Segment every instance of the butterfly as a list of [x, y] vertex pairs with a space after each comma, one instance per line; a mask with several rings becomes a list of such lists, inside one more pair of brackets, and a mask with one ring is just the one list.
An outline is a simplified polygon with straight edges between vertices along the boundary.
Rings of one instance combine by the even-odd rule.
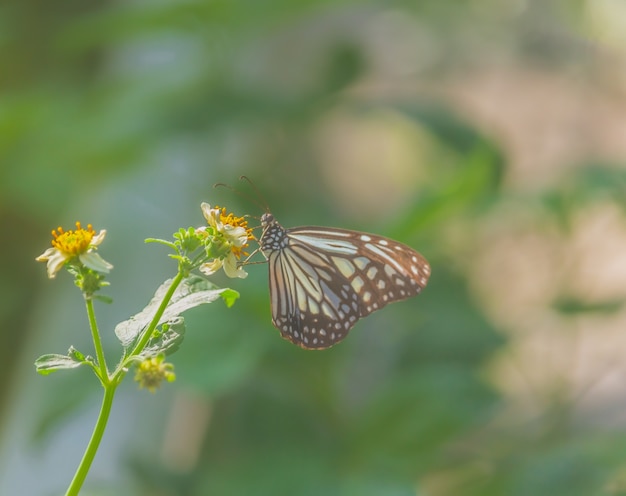
[[259, 240], [260, 249], [269, 263], [269, 279], [272, 319], [274, 325], [284, 338], [305, 349], [326, 349], [343, 340], [358, 320], [391, 303], [419, 294], [426, 285], [431, 272], [430, 265], [423, 256], [408, 246], [381, 236], [343, 229], [322, 227], [300, 227], [285, 229], [275, 219], [271, 213], [265, 213], [261, 219], [262, 233]]

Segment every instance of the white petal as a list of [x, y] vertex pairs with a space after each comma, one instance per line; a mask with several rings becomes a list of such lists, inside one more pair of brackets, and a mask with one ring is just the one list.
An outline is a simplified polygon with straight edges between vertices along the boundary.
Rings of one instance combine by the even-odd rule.
[[209, 220], [210, 214], [211, 209], [210, 204], [206, 203], [207, 202], [202, 202], [201, 205], [201, 209], [204, 216], [207, 221]]
[[204, 264], [200, 267], [200, 271], [206, 275], [211, 275], [218, 271], [222, 266], [224, 262], [220, 259], [215, 259], [211, 262], [208, 262]]
[[97, 246], [101, 244], [104, 239], [106, 235], [106, 230], [101, 230], [97, 235], [93, 237], [90, 246]]
[[216, 208], [212, 209], [208, 203], [203, 202], [201, 205], [201, 209], [206, 220], [208, 225], [214, 228], [219, 232], [223, 231], [223, 226], [220, 220], [220, 209]]
[[224, 228], [224, 235], [226, 236], [227, 240], [231, 242], [235, 247], [240, 248], [247, 244], [248, 238], [246, 231], [243, 227], [234, 227], [227, 224]]
[[50, 247], [42, 254], [35, 259], [36, 261], [43, 262], [49, 260], [49, 259], [54, 253], [58, 251], [57, 248], [51, 247]]
[[241, 267], [237, 265], [237, 259], [233, 253], [230, 253], [224, 261], [224, 270], [227, 276], [231, 278], [246, 278], [248, 274]]
[[104, 273], [108, 273], [113, 267], [110, 263], [106, 262], [97, 252], [91, 250], [83, 254], [79, 255], [79, 260], [87, 267], [97, 272]]
[[56, 249], [54, 249], [54, 253], [48, 258], [47, 269], [48, 277], [52, 279], [56, 276], [56, 274], [64, 265], [67, 259], [63, 253]]

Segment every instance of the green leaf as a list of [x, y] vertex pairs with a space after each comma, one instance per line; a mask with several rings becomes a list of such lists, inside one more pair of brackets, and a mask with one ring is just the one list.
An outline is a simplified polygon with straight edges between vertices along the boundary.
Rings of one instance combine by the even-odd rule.
[[[200, 305], [213, 302], [225, 292], [229, 293], [223, 297], [228, 305], [233, 305], [235, 291], [224, 288], [219, 289], [206, 279], [196, 275], [185, 278], [175, 292], [158, 324], [172, 323], [174, 319], [185, 311]], [[143, 310], [129, 319], [118, 324], [114, 332], [124, 347], [128, 348], [133, 344], [142, 331], [151, 321], [172, 283], [172, 278], [164, 282], [157, 290], [153, 298]]]
[[228, 308], [232, 307], [237, 299], [241, 296], [240, 295], [237, 291], [227, 288], [225, 289], [224, 289], [220, 296], [221, 296], [225, 303]]
[[91, 361], [90, 357], [86, 357], [83, 353], [71, 346], [68, 351], [68, 357], [73, 358], [76, 360], [83, 362], [88, 360]]
[[76, 368], [82, 365], [91, 363], [91, 359], [72, 347], [68, 350], [68, 355], [52, 354], [46, 354], [39, 357], [35, 362], [36, 371], [42, 375], [47, 375], [58, 370]]
[[105, 295], [98, 294], [96, 294], [91, 297], [95, 300], [97, 300], [107, 304], [111, 304], [113, 301], [114, 300], [110, 297]]
[[162, 324], [161, 330], [155, 332], [155, 336], [151, 339], [141, 355], [145, 357], [151, 357], [163, 353], [169, 355], [177, 351], [184, 338], [184, 334], [186, 329], [183, 317], [177, 316], [167, 323]]

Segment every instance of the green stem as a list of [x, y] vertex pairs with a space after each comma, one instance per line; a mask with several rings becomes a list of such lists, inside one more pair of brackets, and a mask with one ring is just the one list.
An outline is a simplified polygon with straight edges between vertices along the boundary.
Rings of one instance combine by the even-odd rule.
[[88, 445], [80, 464], [66, 493], [66, 496], [74, 496], [78, 495], [86, 477], [95, 456], [104, 433], [111, 409], [116, 388], [116, 384], [108, 384], [104, 386], [104, 395], [99, 415], [95, 427]]
[[104, 385], [109, 383], [108, 369], [106, 363], [101, 340], [94, 311], [93, 300], [90, 298], [86, 298], [86, 306], [88, 318], [97, 359], [98, 364], [100, 371], [100, 378]]
[[175, 291], [182, 281], [184, 277], [181, 271], [179, 271], [173, 281], [163, 299], [152, 320], [144, 332], [144, 333], [132, 351], [128, 356], [131, 357], [135, 356], [142, 352], [150, 339], [161, 318]]
[[[99, 370], [104, 390], [104, 396], [99, 416], [90, 440], [79, 466], [65, 496], [73, 496], [78, 495], [92, 463], [104, 433], [111, 409], [116, 388], [126, 373], [127, 369], [126, 363], [121, 363], [111, 377], [109, 377], [101, 341], [95, 317], [92, 300], [87, 298], [86, 302], [89, 321], [99, 366]], [[174, 293], [184, 277], [180, 271], [172, 282], [152, 320], [137, 344], [128, 357], [137, 356], [146, 346]]]

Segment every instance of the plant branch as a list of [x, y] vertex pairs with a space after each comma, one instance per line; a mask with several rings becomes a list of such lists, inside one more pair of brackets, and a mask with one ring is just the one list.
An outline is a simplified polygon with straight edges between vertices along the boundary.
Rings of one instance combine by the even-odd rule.
[[79, 466], [67, 491], [65, 496], [77, 496], [84, 482], [97, 451], [105, 430], [111, 409], [114, 396], [117, 385], [112, 383], [104, 385], [104, 395], [99, 415], [90, 440]]
[[177, 288], [183, 280], [183, 274], [179, 270], [170, 287], [164, 297], [152, 320], [139, 341], [129, 356], [134, 356], [141, 353], [150, 339], [174, 293]]
[[93, 302], [93, 298], [86, 298], [86, 307], [88, 316], [89, 324], [91, 331], [99, 369], [99, 373], [101, 381], [104, 385], [109, 383], [108, 369], [107, 367], [97, 323], [94, 310]]

